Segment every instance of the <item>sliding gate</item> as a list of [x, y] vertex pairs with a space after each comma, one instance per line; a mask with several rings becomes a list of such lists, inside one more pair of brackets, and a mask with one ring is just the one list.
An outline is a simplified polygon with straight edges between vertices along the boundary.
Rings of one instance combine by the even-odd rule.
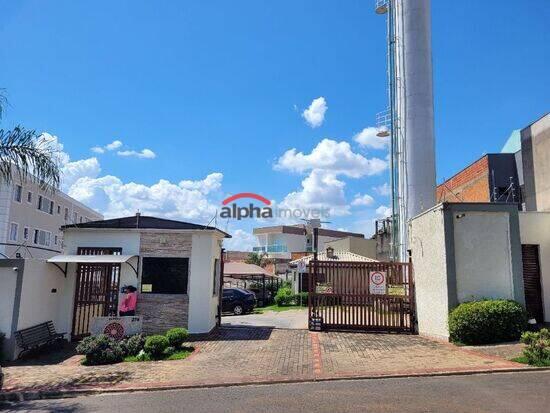
[[390, 332], [388, 331], [415, 333], [415, 313], [412, 263], [353, 262], [321, 261], [312, 260], [309, 264], [308, 276], [309, 288], [309, 329], [316, 331], [332, 329]]

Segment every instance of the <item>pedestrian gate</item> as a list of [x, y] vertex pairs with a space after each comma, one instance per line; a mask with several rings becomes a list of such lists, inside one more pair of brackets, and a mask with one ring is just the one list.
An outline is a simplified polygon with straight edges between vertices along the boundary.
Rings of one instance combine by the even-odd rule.
[[415, 332], [415, 311], [412, 263], [352, 262], [326, 261], [310, 260], [308, 274], [309, 292], [308, 296], [309, 318], [309, 329], [315, 331], [334, 329], [344, 330]]

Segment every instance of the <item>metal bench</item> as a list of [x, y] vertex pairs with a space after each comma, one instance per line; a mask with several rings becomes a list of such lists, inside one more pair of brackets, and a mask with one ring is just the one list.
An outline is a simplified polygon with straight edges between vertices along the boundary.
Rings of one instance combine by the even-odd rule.
[[14, 332], [14, 335], [18, 346], [22, 349], [18, 355], [18, 359], [24, 352], [47, 346], [64, 340], [64, 335], [67, 333], [57, 333], [54, 326], [53, 321], [48, 321], [37, 325]]

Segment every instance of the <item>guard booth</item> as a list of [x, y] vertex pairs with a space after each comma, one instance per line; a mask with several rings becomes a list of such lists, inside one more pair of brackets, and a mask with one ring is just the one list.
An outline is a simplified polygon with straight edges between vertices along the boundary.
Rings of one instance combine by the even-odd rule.
[[412, 263], [386, 262], [353, 262], [312, 260], [308, 269], [309, 290], [308, 301], [309, 329], [313, 331], [336, 330], [346, 330], [414, 333], [416, 328]]

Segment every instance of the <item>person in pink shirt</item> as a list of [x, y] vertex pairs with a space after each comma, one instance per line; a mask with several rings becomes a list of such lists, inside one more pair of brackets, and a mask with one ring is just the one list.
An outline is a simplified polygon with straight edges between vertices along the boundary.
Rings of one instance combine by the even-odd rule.
[[119, 316], [134, 316], [137, 302], [137, 289], [132, 286], [127, 286], [124, 290], [125, 294], [119, 305]]

